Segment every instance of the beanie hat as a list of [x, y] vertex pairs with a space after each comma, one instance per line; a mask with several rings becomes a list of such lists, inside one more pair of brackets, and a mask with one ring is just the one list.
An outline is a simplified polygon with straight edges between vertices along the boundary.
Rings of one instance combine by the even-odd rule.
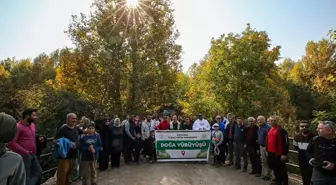
[[1, 113], [0, 114], [0, 143], [7, 143], [11, 141], [15, 136], [17, 132], [17, 128], [16, 121], [13, 117], [7, 114]]

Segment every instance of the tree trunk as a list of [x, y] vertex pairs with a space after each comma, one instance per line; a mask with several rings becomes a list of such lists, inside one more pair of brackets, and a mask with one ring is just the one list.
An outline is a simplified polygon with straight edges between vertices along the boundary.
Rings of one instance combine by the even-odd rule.
[[129, 113], [135, 114], [137, 110], [138, 106], [138, 80], [138, 71], [139, 69], [137, 67], [137, 42], [135, 36], [133, 36], [132, 40], [131, 49], [132, 47], [131, 56], [131, 62], [132, 66], [130, 83], [131, 85], [129, 93], [129, 95], [127, 107], [128, 107], [127, 110], [131, 112]]

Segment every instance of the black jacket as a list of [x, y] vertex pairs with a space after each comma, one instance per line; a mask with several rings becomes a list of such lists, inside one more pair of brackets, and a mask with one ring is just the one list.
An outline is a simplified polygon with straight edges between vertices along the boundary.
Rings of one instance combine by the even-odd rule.
[[258, 126], [255, 125], [251, 127], [246, 127], [244, 135], [247, 138], [243, 139], [245, 140], [245, 144], [246, 144], [248, 148], [253, 149], [259, 150], [259, 145], [257, 141], [258, 139]]
[[[308, 146], [307, 150], [308, 158], [309, 159], [313, 158], [318, 162], [328, 161], [334, 164], [336, 164], [336, 138], [332, 139], [326, 139], [322, 137], [318, 136], [315, 136]], [[336, 168], [330, 171], [331, 170], [326, 170], [321, 167], [321, 166], [314, 167], [314, 168], [323, 174], [334, 177], [336, 176]]]

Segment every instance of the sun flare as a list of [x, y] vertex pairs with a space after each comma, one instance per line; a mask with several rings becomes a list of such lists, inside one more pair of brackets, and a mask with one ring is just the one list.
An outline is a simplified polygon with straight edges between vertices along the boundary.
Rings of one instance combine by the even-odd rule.
[[139, 4], [139, 0], [126, 0], [126, 2], [127, 6], [133, 8], [138, 6]]

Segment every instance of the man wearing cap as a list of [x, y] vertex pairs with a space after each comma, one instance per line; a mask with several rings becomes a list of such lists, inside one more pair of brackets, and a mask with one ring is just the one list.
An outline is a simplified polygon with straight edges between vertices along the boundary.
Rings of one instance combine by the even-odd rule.
[[16, 120], [11, 116], [6, 114], [0, 113], [0, 173], [0, 185], [25, 185], [26, 183], [26, 178], [25, 167], [21, 156], [18, 154], [7, 150], [6, 145], [6, 143], [10, 142], [15, 136], [17, 132]]
[[210, 125], [208, 121], [204, 119], [203, 120], [203, 116], [202, 113], [199, 113], [198, 115], [198, 119], [194, 122], [193, 126], [193, 130], [210, 130]]
[[335, 166], [336, 162], [336, 134], [335, 136], [336, 127], [335, 123], [331, 121], [320, 121], [317, 128], [318, 136], [314, 137], [308, 146], [307, 150], [308, 154], [309, 162], [313, 167], [312, 182], [315, 185], [328, 185], [335, 184], [336, 180], [336, 170]]

